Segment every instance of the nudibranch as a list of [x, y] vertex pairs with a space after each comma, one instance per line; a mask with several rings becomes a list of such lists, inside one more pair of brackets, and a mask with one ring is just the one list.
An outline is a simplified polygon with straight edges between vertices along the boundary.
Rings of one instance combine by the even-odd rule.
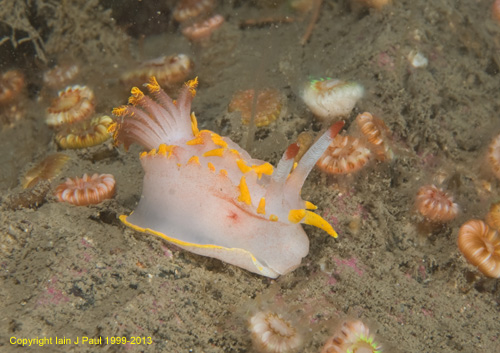
[[180, 91], [177, 100], [172, 100], [161, 88], [153, 76], [146, 86], [149, 96], [136, 87], [132, 88], [129, 104], [114, 109], [113, 114], [121, 118], [109, 128], [117, 145], [123, 143], [126, 149], [135, 142], [150, 151], [140, 154], [140, 160], [145, 173], [141, 198], [135, 211], [129, 216], [123, 215], [119, 218], [124, 224], [138, 231], [156, 235], [184, 249], [200, 255], [216, 258], [258, 274], [273, 278], [291, 271], [300, 265], [301, 259], [307, 255], [309, 250], [309, 239], [299, 223], [312, 225], [324, 230], [333, 237], [338, 236], [331, 225], [319, 215], [311, 211], [318, 207], [300, 197], [300, 190], [307, 176], [344, 124], [340, 121], [331, 127], [309, 148], [294, 169], [294, 158], [299, 148], [295, 143], [288, 147], [276, 168], [266, 162], [251, 158], [248, 153], [231, 140], [208, 130], [199, 130], [194, 113], [190, 113], [192, 99], [196, 95], [197, 78], [186, 83]]

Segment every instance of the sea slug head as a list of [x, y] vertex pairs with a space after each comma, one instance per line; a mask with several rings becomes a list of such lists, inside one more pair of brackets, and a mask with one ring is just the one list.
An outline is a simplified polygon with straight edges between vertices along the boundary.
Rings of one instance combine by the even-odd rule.
[[309, 250], [309, 241], [300, 223], [315, 225], [336, 238], [336, 233], [328, 222], [312, 211], [317, 207], [300, 197], [300, 190], [307, 176], [343, 125], [343, 121], [336, 123], [321, 136], [309, 149], [294, 168], [294, 159], [299, 149], [296, 143], [287, 148], [276, 169], [269, 163], [252, 158], [234, 142], [211, 131], [198, 129], [196, 118], [190, 111], [191, 102], [195, 94], [196, 81], [187, 82], [174, 102], [152, 78], [148, 87], [151, 98], [134, 87], [129, 105], [114, 109], [114, 114], [121, 118], [110, 129], [114, 134], [115, 142], [126, 144], [138, 143], [150, 150], [141, 154], [140, 160], [145, 172], [142, 194], [138, 207], [131, 215], [119, 217], [125, 224], [136, 230], [156, 235], [187, 250], [200, 255], [213, 257], [256, 273], [273, 278], [291, 271], [298, 266]]

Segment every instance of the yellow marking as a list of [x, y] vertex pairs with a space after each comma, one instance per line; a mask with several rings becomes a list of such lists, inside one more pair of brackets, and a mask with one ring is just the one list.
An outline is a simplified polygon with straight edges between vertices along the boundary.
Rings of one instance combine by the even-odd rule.
[[331, 225], [324, 219], [319, 215], [315, 213], [310, 211], [306, 211], [306, 215], [304, 221], [305, 224], [311, 225], [319, 228], [325, 231], [330, 235], [336, 239], [338, 235]]
[[160, 144], [158, 150], [158, 154], [161, 155], [166, 156], [167, 151], [167, 147], [166, 144]]
[[118, 116], [122, 116], [126, 114], [128, 109], [128, 107], [126, 106], [122, 106], [114, 108], [113, 107], [112, 113], [113, 115]]
[[186, 142], [186, 145], [195, 145], [204, 144], [204, 141], [202, 135], [198, 134], [195, 138], [191, 140]]
[[238, 167], [242, 173], [246, 173], [252, 170], [257, 174], [259, 179], [261, 178], [263, 174], [270, 175], [272, 175], [273, 171], [273, 166], [267, 162], [261, 165], [252, 165], [252, 167], [249, 167], [243, 159], [238, 159], [236, 162]]
[[156, 149], [153, 149], [149, 151], [147, 155], [149, 156], [153, 156], [156, 155], [156, 151], [157, 153]]
[[268, 175], [272, 175], [273, 171], [273, 166], [269, 163], [266, 162], [266, 163], [256, 166], [258, 165], [252, 165], [252, 168], [258, 176], [258, 179], [261, 179], [262, 175], [263, 174]]
[[272, 214], [271, 214], [269, 218], [270, 221], [276, 222], [278, 221], [278, 217], [276, 215]]
[[155, 76], [151, 76], [149, 80], [149, 82], [146, 86], [146, 87], [150, 93], [158, 92], [161, 88], [156, 79]]
[[242, 173], [246, 173], [253, 169], [249, 167], [249, 165], [248, 167], [243, 159], [239, 159], [235, 162]]
[[296, 210], [291, 210], [289, 211], [288, 220], [292, 223], [299, 223], [305, 216], [306, 212], [307, 211], [303, 209], [300, 209]]
[[234, 154], [235, 154], [238, 158], [240, 154], [239, 153], [236, 149], [229, 149], [230, 152]]
[[131, 90], [131, 92], [132, 96], [129, 97], [128, 102], [130, 104], [135, 105], [139, 103], [141, 99], [145, 98], [144, 97], [144, 93], [137, 87], [133, 87]]
[[299, 162], [294, 162], [292, 169], [292, 171], [297, 167], [298, 163]]
[[198, 85], [198, 77], [195, 77], [195, 78], [186, 82], [185, 85], [189, 90], [193, 97], [195, 97], [196, 93], [196, 88]]
[[116, 147], [119, 143], [118, 139], [119, 133], [119, 129], [117, 123], [113, 123], [108, 127], [107, 131], [108, 133], [112, 133], [112, 137], [114, 141], [114, 145], [116, 145]]
[[200, 164], [198, 156], [192, 156], [188, 161], [186, 164], [187, 165], [192, 164], [196, 164], [200, 165]]
[[266, 198], [262, 197], [259, 202], [259, 204], [257, 208], [257, 213], [260, 214], [265, 214], [265, 199]]
[[110, 124], [107, 129], [107, 133], [114, 133], [117, 129], [117, 123], [115, 122], [111, 124]]
[[248, 205], [252, 204], [251, 203], [251, 199], [248, 187], [246, 183], [246, 180], [244, 176], [242, 176], [240, 182], [239, 187], [238, 185], [240, 192], [240, 196], [238, 197], [238, 201], [245, 203]]
[[225, 142], [221, 136], [215, 133], [212, 133], [211, 136], [213, 143], [223, 148], [227, 148], [228, 145], [227, 142]]
[[305, 201], [306, 205], [306, 207], [304, 208], [311, 210], [316, 210], [318, 207], [312, 203], [308, 201]]
[[178, 146], [174, 145], [171, 145], [167, 146], [167, 154], [168, 152], [167, 157], [169, 158], [171, 157], [173, 152], [174, 152], [174, 149]]
[[209, 157], [214, 156], [221, 157], [223, 156], [224, 148], [217, 148], [219, 149], [214, 149], [206, 152], [201, 156], [205, 157]]
[[144, 96], [143, 92], [137, 87], [132, 87], [131, 92], [131, 94], [135, 97], [139, 98]]
[[200, 133], [199, 132], [197, 120], [195, 115], [193, 111], [190, 116], [191, 120], [191, 124], [193, 135], [196, 136]]
[[288, 218], [291, 223], [297, 223], [301, 222], [305, 224], [314, 226], [319, 228], [325, 231], [335, 239], [338, 235], [331, 225], [319, 215], [313, 212], [302, 209], [298, 210], [290, 210]]
[[147, 152], [143, 151], [145, 152], [140, 153], [140, 158], [146, 157], [147, 156]]
[[220, 170], [220, 175], [227, 177], [228, 175], [228, 174], [227, 170], [223, 169]]
[[213, 172], [215, 172], [215, 167], [212, 163], [208, 162], [208, 164], [207, 164], [209, 169]]
[[179, 163], [177, 163], [177, 166], [179, 167], [183, 166]]
[[172, 145], [160, 144], [159, 148], [158, 149], [158, 154], [161, 155], [165, 156], [168, 158], [170, 158], [176, 146], [177, 145]]

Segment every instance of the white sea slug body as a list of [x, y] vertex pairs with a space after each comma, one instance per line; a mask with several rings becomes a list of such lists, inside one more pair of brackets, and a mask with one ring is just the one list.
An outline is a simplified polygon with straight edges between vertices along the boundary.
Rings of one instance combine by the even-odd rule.
[[349, 115], [356, 103], [364, 94], [364, 90], [363, 86], [356, 82], [352, 81], [345, 81], [328, 78], [324, 79], [312, 80], [308, 82], [303, 90], [302, 95], [303, 100], [316, 117], [322, 120], [329, 122], [337, 120], [341, 117]]
[[160, 87], [152, 77], [150, 83], [146, 85], [151, 97], [145, 95], [134, 86], [128, 105], [113, 109], [113, 114], [122, 117], [112, 128], [116, 143], [124, 143], [125, 148], [135, 142], [150, 150], [141, 154], [140, 160], [145, 172], [142, 195], [137, 208], [130, 216], [121, 215], [122, 222], [136, 230], [157, 235], [193, 253], [216, 258], [259, 274], [273, 278], [291, 271], [297, 267], [309, 252], [309, 239], [299, 223], [315, 225], [336, 238], [336, 233], [329, 223], [308, 209], [315, 209], [314, 205], [301, 199], [300, 190], [307, 176], [319, 158], [342, 127], [344, 122], [336, 123], [309, 149], [292, 172], [294, 157], [298, 150], [297, 144], [290, 145], [275, 170], [270, 163], [251, 158], [249, 154], [228, 138], [207, 130], [198, 131], [195, 113], [190, 114], [191, 103], [195, 93], [196, 79], [186, 83], [180, 92], [177, 101], [173, 101]]

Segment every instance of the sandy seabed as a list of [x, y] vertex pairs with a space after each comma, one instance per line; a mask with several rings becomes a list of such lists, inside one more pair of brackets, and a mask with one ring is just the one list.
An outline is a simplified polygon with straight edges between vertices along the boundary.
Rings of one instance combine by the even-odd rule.
[[[128, 91], [118, 81], [117, 71], [128, 69], [134, 58], [146, 59], [179, 52], [193, 56], [200, 85], [193, 107], [201, 127], [216, 131], [244, 145], [247, 132], [236, 113], [227, 113], [227, 106], [235, 90], [273, 86], [287, 95], [286, 113], [277, 122], [257, 130], [250, 154], [276, 164], [284, 150], [303, 130], [319, 131], [321, 127], [300, 99], [300, 86], [311, 77], [332, 77], [354, 80], [366, 86], [366, 94], [347, 120], [348, 126], [359, 112], [368, 111], [382, 118], [393, 133], [394, 161], [371, 165], [357, 175], [342, 178], [327, 176], [316, 170], [311, 173], [302, 191], [303, 198], [318, 204], [320, 214], [332, 223], [340, 235], [336, 241], [317, 228], [304, 227], [311, 241], [310, 251], [300, 268], [274, 281], [227, 264], [180, 250], [151, 235], [138, 233], [122, 225], [117, 217], [132, 212], [140, 198], [143, 174], [136, 145], [127, 153], [110, 143], [87, 149], [62, 151], [72, 158], [54, 181], [39, 207], [14, 209], [8, 199], [22, 192], [19, 180], [34, 163], [57, 151], [52, 132], [44, 123], [44, 111], [50, 100], [26, 102], [26, 117], [0, 133], [0, 184], [3, 200], [0, 211], [1, 268], [0, 305], [0, 350], [5, 353], [24, 350], [8, 342], [12, 338], [53, 338], [52, 344], [30, 347], [35, 352], [252, 352], [253, 348], [246, 324], [249, 314], [263, 304], [294, 315], [301, 330], [309, 331], [302, 353], [319, 352], [325, 340], [345, 318], [359, 318], [367, 323], [387, 352], [500, 352], [499, 281], [484, 277], [461, 256], [456, 245], [459, 226], [470, 218], [483, 218], [492, 202], [500, 198], [500, 183], [489, 174], [485, 156], [490, 140], [500, 133], [499, 106], [500, 25], [491, 19], [489, 0], [396, 1], [380, 11], [351, 9], [347, 0], [323, 1], [319, 18], [307, 45], [298, 44], [311, 14], [297, 15], [284, 8], [272, 9], [233, 2], [218, 5], [216, 11], [228, 19], [207, 46], [191, 45], [178, 31], [150, 36], [139, 42], [131, 41], [131, 58], [117, 58], [112, 67], [82, 67], [81, 83], [95, 88], [99, 109], [109, 113], [112, 107], [125, 103]], [[114, 198], [96, 206], [78, 207], [56, 202], [51, 190], [66, 178], [94, 172], [114, 174], [118, 187]], [[418, 188], [437, 179], [444, 180], [442, 186], [451, 192], [462, 211], [457, 219], [441, 227], [425, 228], [412, 208]], [[240, 28], [240, 20], [293, 15], [295, 22]], [[420, 51], [428, 60], [428, 66], [415, 69], [408, 58]], [[138, 344], [110, 344], [113, 337], [139, 338]]]

